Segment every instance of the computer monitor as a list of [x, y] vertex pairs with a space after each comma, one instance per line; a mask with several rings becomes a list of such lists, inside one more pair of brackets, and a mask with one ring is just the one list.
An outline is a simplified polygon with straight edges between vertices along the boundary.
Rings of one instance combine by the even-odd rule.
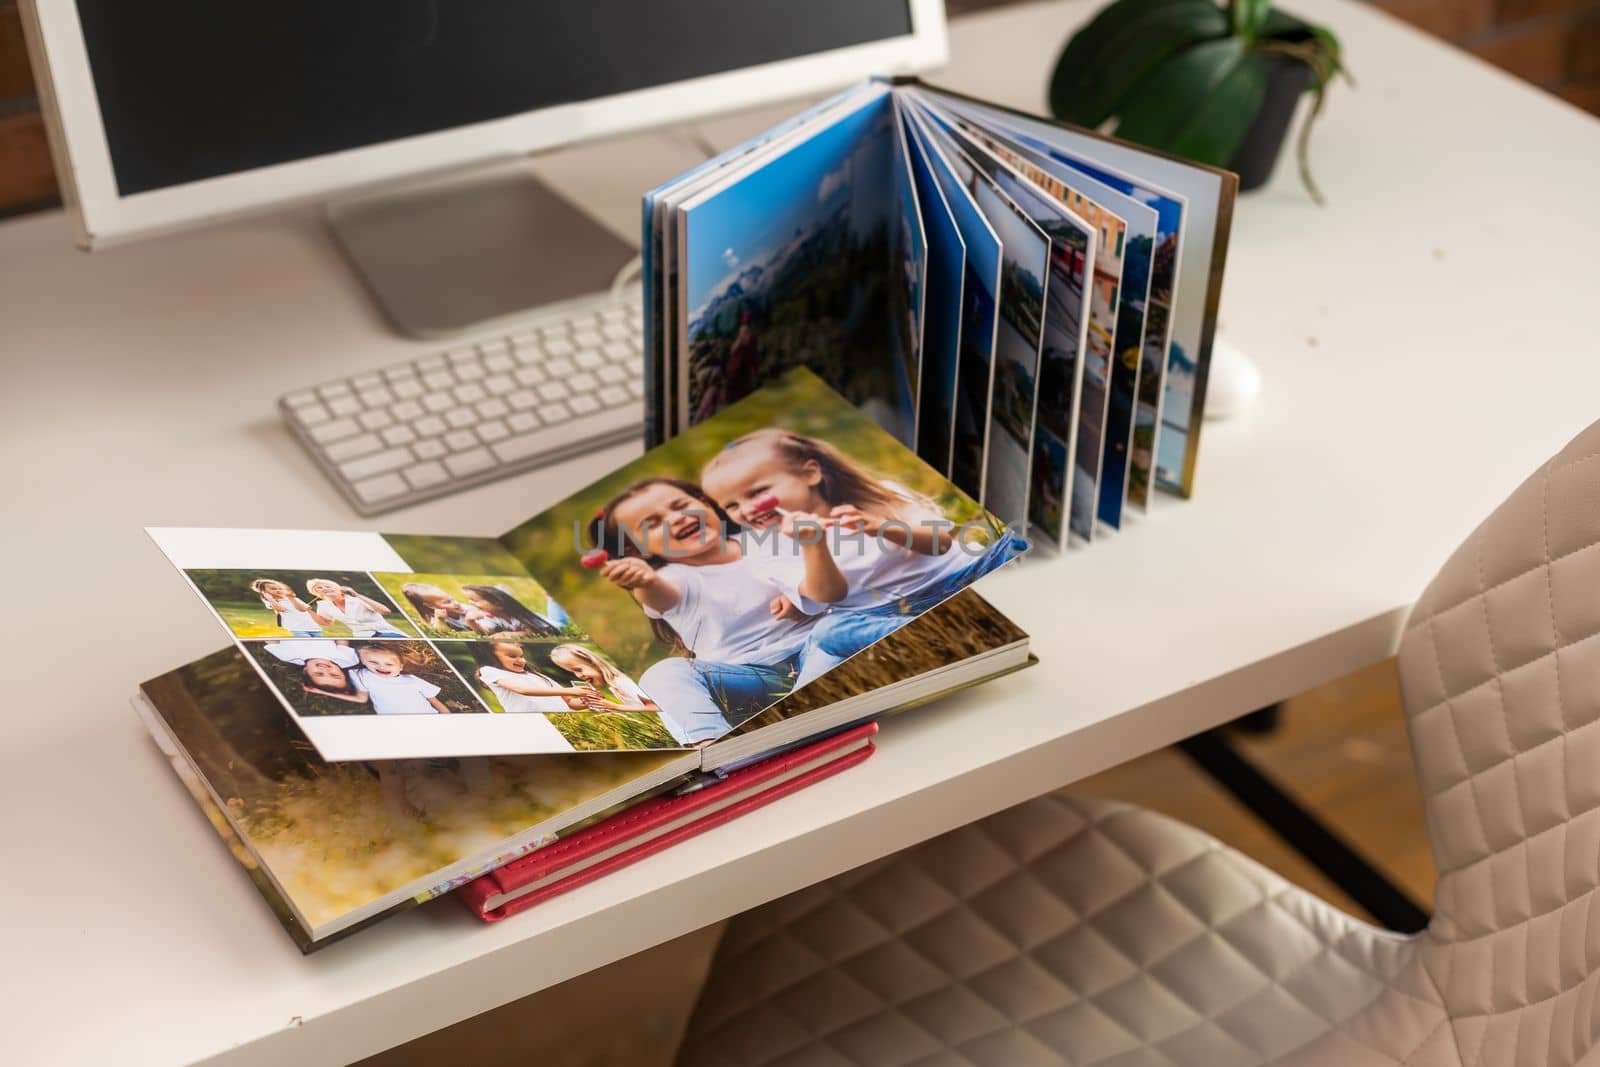
[[279, 0], [22, 0], [64, 198], [77, 218], [79, 243], [90, 249], [258, 209], [647, 127], [825, 90], [869, 75], [917, 71], [943, 62], [946, 48], [942, 0]]

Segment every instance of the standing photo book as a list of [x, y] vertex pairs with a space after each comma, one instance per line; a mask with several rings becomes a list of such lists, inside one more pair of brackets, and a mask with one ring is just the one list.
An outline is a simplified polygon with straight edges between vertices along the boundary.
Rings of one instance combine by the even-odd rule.
[[860, 84], [647, 193], [643, 206], [647, 442], [667, 440], [794, 366], [809, 368], [1001, 521], [1028, 527], [1040, 542], [1060, 547], [1087, 541], [1148, 506], [1151, 488], [1191, 495], [1208, 370], [1237, 177], [1165, 154], [902, 79]]

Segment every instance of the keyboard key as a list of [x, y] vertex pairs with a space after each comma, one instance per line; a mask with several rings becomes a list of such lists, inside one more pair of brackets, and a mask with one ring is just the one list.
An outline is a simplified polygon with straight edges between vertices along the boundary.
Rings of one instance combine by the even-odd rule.
[[331, 461], [340, 462], [368, 454], [383, 447], [382, 441], [374, 434], [368, 433], [334, 442], [325, 449], [325, 453]]
[[631, 361], [637, 358], [639, 353], [635, 346], [619, 342], [609, 342], [600, 349], [606, 357], [613, 362]]
[[493, 396], [502, 396], [516, 388], [516, 383], [510, 378], [503, 374], [496, 374], [485, 378], [482, 383], [484, 390]]
[[436, 415], [426, 415], [413, 422], [413, 428], [421, 435], [427, 437], [435, 437], [441, 435], [448, 429], [448, 425]]
[[485, 368], [491, 372], [498, 373], [505, 373], [515, 368], [516, 362], [507, 352], [501, 352], [485, 357], [484, 362]]
[[363, 403], [370, 407], [380, 407], [389, 405], [395, 401], [395, 396], [387, 387], [379, 385], [362, 391], [360, 397]]
[[565, 378], [571, 389], [581, 392], [593, 392], [600, 384], [595, 376], [587, 372], [579, 372]]
[[424, 489], [448, 480], [449, 476], [444, 467], [440, 463], [431, 461], [422, 463], [407, 469], [403, 472], [406, 479], [414, 489]]
[[612, 305], [602, 309], [598, 314], [599, 319], [609, 322], [620, 322], [629, 319], [629, 309], [621, 305]]
[[358, 420], [363, 427], [368, 430], [378, 430], [391, 424], [393, 420], [389, 412], [385, 409], [379, 409], [364, 411], [359, 415]]
[[537, 428], [541, 423], [539, 417], [531, 411], [516, 411], [506, 419], [507, 426], [515, 433], [522, 433]]
[[643, 381], [637, 378], [632, 378], [625, 384], [631, 395], [637, 398], [642, 398], [644, 394], [645, 390]]
[[360, 428], [358, 424], [354, 419], [346, 418], [339, 418], [321, 424], [309, 430], [309, 434], [314, 441], [324, 445], [359, 432]]
[[476, 349], [472, 347], [465, 347], [450, 351], [445, 354], [445, 358], [454, 368], [466, 363], [476, 362], [478, 357]]
[[556, 380], [546, 382], [538, 387], [537, 392], [540, 397], [547, 401], [555, 401], [564, 399], [570, 396], [571, 392], [563, 381]]
[[481, 363], [475, 361], [470, 363], [460, 363], [453, 366], [454, 373], [458, 379], [468, 382], [480, 380], [487, 372]]
[[453, 452], [461, 452], [475, 448], [479, 444], [476, 436], [470, 429], [460, 429], [444, 435], [444, 442]]
[[385, 444], [392, 446], [408, 444], [416, 440], [416, 435], [411, 427], [403, 424], [390, 426], [382, 431], [381, 436]]
[[342, 416], [355, 414], [362, 410], [362, 404], [352, 395], [340, 395], [329, 400], [327, 406], [333, 414]]
[[324, 384], [318, 388], [318, 393], [325, 399], [332, 399], [339, 396], [348, 395], [351, 391], [348, 383], [343, 381]]
[[391, 389], [395, 396], [402, 399], [413, 399], [420, 396], [424, 391], [422, 383], [413, 377], [406, 377], [393, 382]]
[[311, 404], [317, 403], [317, 396], [314, 392], [307, 390], [290, 394], [284, 398], [284, 402], [292, 408], [301, 408]]
[[316, 425], [329, 419], [331, 415], [323, 405], [314, 401], [310, 404], [294, 409], [294, 416], [302, 425], [309, 426]]
[[355, 391], [362, 392], [381, 385], [381, 376], [376, 373], [369, 373], [352, 378], [350, 383]]
[[441, 393], [430, 393], [422, 398], [422, 404], [427, 411], [436, 414], [456, 407], [456, 403], [451, 396]]
[[564, 378], [576, 372], [576, 366], [572, 361], [564, 357], [558, 357], [548, 361], [547, 370], [550, 377], [557, 377]]
[[497, 419], [491, 419], [480, 424], [476, 429], [478, 435], [485, 443], [492, 443], [509, 435], [510, 431], [505, 423]]
[[574, 416], [571, 410], [565, 403], [559, 401], [543, 403], [539, 409], [539, 415], [547, 425], [551, 425], [569, 420]]
[[535, 386], [546, 380], [548, 374], [542, 366], [528, 366], [515, 371], [513, 376], [517, 382], [529, 386]]
[[417, 442], [412, 449], [418, 457], [425, 460], [437, 459], [447, 454], [449, 450], [444, 443], [436, 439], [426, 439]]
[[479, 420], [475, 412], [468, 408], [458, 407], [446, 413], [445, 420], [448, 425], [454, 428], [459, 429], [472, 426]]
[[575, 344], [581, 347], [591, 348], [599, 346], [603, 340], [599, 333], [591, 327], [574, 331], [572, 337]]
[[480, 448], [448, 457], [443, 463], [455, 477], [463, 477], [492, 468], [496, 465], [496, 460], [487, 449]]
[[580, 394], [572, 397], [568, 403], [573, 411], [581, 415], [592, 414], [600, 409], [600, 404], [595, 397], [585, 394]]
[[586, 350], [576, 354], [575, 361], [578, 366], [586, 370], [593, 370], [604, 365], [604, 357], [599, 353], [593, 350]]
[[466, 405], [473, 404], [483, 399], [486, 395], [484, 389], [476, 383], [467, 383], [454, 388], [453, 394], [460, 403]]
[[423, 382], [429, 389], [438, 390], [452, 389], [455, 384], [454, 376], [443, 370], [427, 372], [423, 376]]
[[506, 395], [506, 401], [511, 408], [520, 411], [535, 407], [538, 403], [538, 398], [531, 390], [521, 389], [512, 391]]
[[574, 346], [566, 339], [557, 338], [546, 340], [543, 346], [546, 353], [551, 356], [570, 356], [575, 350]]
[[366, 503], [374, 503], [404, 494], [407, 490], [406, 482], [398, 475], [392, 473], [357, 482], [353, 486], [355, 493]]
[[477, 411], [480, 416], [486, 419], [500, 418], [509, 413], [509, 408], [506, 402], [494, 395], [477, 405]]
[[626, 326], [619, 324], [609, 323], [601, 328], [601, 333], [605, 338], [616, 341], [627, 341], [631, 336], [629, 331]]
[[541, 366], [547, 357], [542, 348], [535, 347], [519, 347], [513, 351], [516, 362], [526, 367]]
[[357, 482], [371, 476], [400, 468], [412, 463], [413, 455], [408, 447], [397, 447], [365, 456], [340, 464], [339, 470], [350, 481]]
[[423, 406], [412, 400], [403, 400], [392, 407], [390, 411], [394, 418], [401, 421], [410, 422], [422, 416], [424, 412]]
[[417, 371], [425, 376], [427, 373], [447, 370], [447, 363], [442, 355], [435, 355], [417, 360], [414, 365]]
[[599, 391], [598, 395], [601, 402], [608, 407], [613, 407], [630, 402], [632, 398], [624, 387], [617, 385], [607, 385]]
[[[507, 439], [491, 446], [502, 463], [509, 464], [559, 448], [571, 447], [574, 428], [569, 426], [548, 427]], [[631, 405], [625, 408], [612, 409], [599, 413], [585, 423], [584, 430], [597, 435], [607, 435], [631, 428], [636, 430], [640, 423], [641, 413], [637, 406]]]
[[613, 364], [604, 366], [597, 374], [601, 382], [621, 384], [630, 378], [628, 372], [618, 365]]
[[502, 338], [481, 343], [478, 347], [480, 356], [485, 363], [492, 357], [507, 355], [509, 351], [509, 342]]

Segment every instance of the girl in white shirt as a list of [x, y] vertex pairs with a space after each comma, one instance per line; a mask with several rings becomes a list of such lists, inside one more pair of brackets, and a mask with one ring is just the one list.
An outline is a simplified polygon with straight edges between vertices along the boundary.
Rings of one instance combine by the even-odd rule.
[[359, 662], [356, 650], [338, 641], [324, 638], [312, 638], [268, 642], [263, 645], [264, 650], [280, 661], [300, 667], [302, 686], [306, 694], [324, 696], [355, 704], [368, 704], [368, 696], [355, 685], [349, 673]]
[[[779, 699], [792, 688], [811, 619], [797, 607], [801, 598], [824, 605], [842, 599], [849, 589], [824, 544], [797, 545], [794, 552], [746, 555], [740, 541], [727, 535], [726, 517], [696, 484], [666, 477], [651, 477], [635, 483], [608, 503], [590, 523], [590, 541], [615, 556], [602, 566], [602, 577], [630, 593], [646, 614], [659, 640], [684, 654], [662, 659], [646, 670], [638, 682], [660, 707], [665, 726], [681, 744], [705, 744]], [[789, 533], [795, 522], [816, 521], [813, 515], [787, 515], [782, 531]]]
[[[562, 644], [553, 649], [550, 654], [551, 664], [567, 672], [592, 689], [584, 693], [584, 703], [590, 710], [630, 712], [641, 711], [659, 711], [658, 707], [637, 684], [613, 664], [588, 648], [575, 644]], [[615, 699], [605, 699], [597, 690], [609, 690]]]
[[398, 638], [409, 636], [395, 629], [385, 617], [394, 611], [391, 607], [359, 593], [349, 587], [327, 578], [313, 578], [306, 583], [308, 594], [316, 600], [314, 611], [318, 616], [333, 622], [343, 623], [355, 638], [389, 637]]
[[565, 686], [529, 667], [523, 646], [511, 640], [472, 643], [472, 652], [479, 665], [476, 673], [480, 682], [491, 691], [506, 713], [559, 713], [583, 709], [588, 689]]
[[441, 687], [407, 670], [408, 665], [399, 650], [386, 644], [370, 644], [357, 647], [359, 666], [349, 674], [353, 684], [367, 696], [376, 715], [451, 714], [450, 708], [437, 698]]
[[702, 486], [733, 520], [758, 535], [783, 521], [785, 512], [820, 515], [836, 566], [848, 581], [849, 595], [830, 606], [802, 598], [798, 607], [809, 613], [828, 612], [812, 631], [805, 668], [796, 684], [804, 685], [832, 666], [867, 647], [1014, 556], [1024, 547], [1008, 530], [997, 535], [985, 524], [990, 543], [976, 546], [957, 539], [934, 502], [892, 481], [880, 480], [825, 441], [770, 427], [737, 439], [710, 460], [702, 471]]
[[298, 638], [314, 638], [322, 636], [323, 628], [330, 624], [330, 620], [318, 614], [294, 593], [293, 589], [283, 581], [261, 577], [252, 581], [249, 587], [260, 599], [265, 608], [273, 613], [278, 626]]

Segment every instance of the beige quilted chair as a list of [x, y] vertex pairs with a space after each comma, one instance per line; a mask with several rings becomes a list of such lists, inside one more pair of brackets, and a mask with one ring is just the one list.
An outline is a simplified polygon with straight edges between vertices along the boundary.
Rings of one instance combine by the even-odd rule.
[[1205, 1065], [1560, 1067], [1600, 1063], [1600, 544], [1600, 427], [1597, 423], [1531, 477], [1458, 549], [1417, 603], [1402, 638], [1399, 661], [1403, 695], [1439, 877], [1432, 925], [1418, 937], [1397, 936], [1352, 918], [1184, 824], [1125, 805], [1042, 797], [734, 919], [724, 938], [680, 1057], [680, 1067], [981, 1067]]

